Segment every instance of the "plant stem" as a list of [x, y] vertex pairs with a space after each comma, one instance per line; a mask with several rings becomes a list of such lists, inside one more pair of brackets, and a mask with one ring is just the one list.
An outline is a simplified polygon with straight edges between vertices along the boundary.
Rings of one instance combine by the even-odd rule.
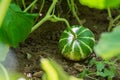
[[113, 25], [115, 22], [116, 21], [119, 19], [120, 19], [120, 15], [119, 15], [114, 19], [113, 20], [112, 15], [110, 9], [111, 8], [106, 9], [108, 10], [109, 22], [108, 31], [111, 31], [111, 29]]
[[22, 3], [25, 10], [26, 7], [25, 0], [22, 0]]
[[45, 0], [42, 0], [42, 4], [41, 4], [39, 13], [41, 13], [41, 12], [43, 9], [45, 2]]
[[75, 9], [76, 9], [75, 5], [76, 6], [74, 3], [74, 0], [71, 0], [71, 9], [73, 14], [77, 20], [80, 25], [82, 25], [82, 24], [79, 18]]
[[108, 11], [109, 21], [108, 31], [111, 31], [111, 29], [113, 25], [113, 20], [112, 15], [109, 7], [107, 10]]
[[85, 76], [93, 80], [99, 80], [95, 78], [87, 75]]
[[65, 22], [70, 32], [73, 34], [75, 40], [76, 38], [77, 40], [77, 35], [73, 32], [68, 21], [64, 18], [60, 18], [55, 16], [54, 14], [53, 16], [51, 17], [55, 19], [55, 21], [61, 21]]
[[112, 16], [110, 8], [106, 9], [108, 10], [108, 14], [109, 18], [112, 18]]
[[47, 13], [46, 12], [46, 16], [36, 24], [35, 24], [31, 30], [32, 33], [34, 30], [35, 30], [42, 24], [46, 21], [49, 20], [50, 16], [51, 18], [51, 13], [55, 6], [58, 0], [53, 0], [53, 1]]
[[[5, 73], [1, 73], [5, 75], [6, 80], [10, 80], [9, 77], [8, 73], [4, 66], [0, 63], [0, 67], [3, 71]], [[3, 77], [2, 75], [1, 77]]]
[[46, 15], [47, 16], [51, 15], [51, 13], [55, 6], [58, 0], [53, 0], [53, 2], [48, 11]]
[[31, 32], [31, 33], [35, 30], [46, 21], [52, 16], [47, 16], [45, 17], [41, 20], [35, 25], [32, 27]]
[[113, 23], [119, 19], [120, 19], [120, 15], [118, 15], [113, 21]]
[[0, 5], [0, 27], [1, 27], [3, 20], [7, 11], [10, 4], [11, 0], [1, 0]]
[[[42, 0], [42, 3], [40, 7], [39, 14], [40, 15], [43, 9], [45, 2], [45, 0]], [[36, 23], [39, 17], [38, 15], [35, 20]]]
[[34, 0], [23, 12], [27, 12], [38, 0]]
[[71, 11], [71, 7], [70, 0], [67, 0], [68, 5]]

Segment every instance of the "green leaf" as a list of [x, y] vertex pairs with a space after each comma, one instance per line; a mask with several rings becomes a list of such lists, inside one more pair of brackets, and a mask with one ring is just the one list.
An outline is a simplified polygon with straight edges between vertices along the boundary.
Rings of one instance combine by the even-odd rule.
[[106, 77], [107, 75], [103, 72], [97, 71], [97, 75], [102, 77]]
[[97, 61], [95, 57], [93, 57], [89, 62], [90, 67], [91, 66], [94, 65]]
[[101, 62], [96, 63], [97, 73], [97, 75], [104, 77], [108, 76], [109, 75], [105, 73], [104, 70], [106, 69], [105, 66], [104, 62], [100, 61]]
[[96, 63], [97, 72], [98, 71], [102, 71], [103, 70], [105, 66], [103, 62], [100, 62]]
[[105, 68], [104, 71], [104, 75], [110, 77], [108, 78], [113, 78], [115, 76], [114, 72], [110, 70]]
[[9, 45], [5, 44], [0, 41], [0, 61], [4, 61], [6, 57], [9, 50]]
[[18, 46], [19, 43], [24, 41], [27, 37], [31, 31], [32, 25], [33, 27], [34, 17], [36, 17], [32, 14], [25, 13], [21, 11], [21, 10], [17, 5], [13, 4], [11, 4], [8, 10], [3, 23], [0, 29], [0, 37], [1, 41], [10, 45], [14, 47]]
[[85, 69], [79, 74], [79, 78], [82, 78], [86, 76], [87, 72], [87, 70]]
[[79, 0], [80, 3], [84, 5], [86, 5], [91, 8], [104, 9], [109, 8], [107, 7], [112, 8], [117, 8], [120, 4], [120, 0]]
[[99, 56], [100, 56], [104, 59], [109, 59], [115, 56], [120, 55], [120, 33], [119, 29], [120, 31], [120, 26], [116, 27], [112, 32], [107, 32], [102, 34], [100, 39], [98, 43], [94, 48], [95, 53]]
[[10, 8], [13, 9], [15, 10], [13, 11], [18, 11], [22, 12], [22, 11], [18, 5], [14, 4], [10, 4], [9, 10]]

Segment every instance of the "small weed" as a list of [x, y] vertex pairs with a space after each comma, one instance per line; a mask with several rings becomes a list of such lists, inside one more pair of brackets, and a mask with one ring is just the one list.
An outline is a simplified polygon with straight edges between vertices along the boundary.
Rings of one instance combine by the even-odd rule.
[[[90, 79], [99, 80], [97, 78], [100, 77], [102, 77], [104, 80], [106, 78], [108, 80], [114, 80], [112, 79], [116, 77], [114, 76], [120, 76], [120, 74], [118, 74], [120, 70], [118, 70], [120, 64], [117, 64], [117, 62], [115, 58], [114, 61], [110, 60], [97, 60], [96, 58], [92, 58], [89, 63], [88, 66], [83, 67], [86, 69], [82, 69], [84, 70], [79, 74], [79, 77], [82, 77]], [[118, 57], [117, 59], [119, 59]], [[95, 77], [96, 76], [96, 79]]]

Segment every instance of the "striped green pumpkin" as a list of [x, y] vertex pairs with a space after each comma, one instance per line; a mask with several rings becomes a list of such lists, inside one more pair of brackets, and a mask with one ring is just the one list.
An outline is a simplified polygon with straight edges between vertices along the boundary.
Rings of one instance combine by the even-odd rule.
[[75, 40], [73, 35], [69, 30], [69, 29], [64, 30], [64, 31], [61, 36], [59, 42], [59, 47], [63, 56], [71, 60], [77, 61], [87, 58], [90, 54], [91, 52], [92, 54], [92, 50], [95, 42], [94, 35], [89, 29], [81, 26], [75, 26], [75, 25], [71, 27], [71, 29], [75, 34], [77, 38]]

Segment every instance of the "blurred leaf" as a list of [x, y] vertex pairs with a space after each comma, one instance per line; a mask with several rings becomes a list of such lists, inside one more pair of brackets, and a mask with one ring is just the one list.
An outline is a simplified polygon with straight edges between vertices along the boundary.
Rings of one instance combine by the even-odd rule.
[[99, 61], [96, 65], [97, 71], [97, 75], [104, 77], [107, 77], [109, 73], [107, 73], [107, 69], [105, 68], [105, 64], [104, 63], [100, 61], [100, 63]]
[[99, 61], [101, 62], [96, 63], [97, 72], [98, 71], [102, 71], [103, 70], [105, 66], [103, 62]]
[[97, 75], [104, 77], [106, 77], [106, 76], [103, 71], [104, 71], [105, 65], [104, 63], [100, 61], [101, 62], [97, 62], [96, 65], [97, 71]]
[[114, 76], [114, 72], [113, 72], [110, 70], [106, 68], [104, 70], [104, 74], [103, 72], [102, 77], [107, 77], [108, 75], [109, 78], [113, 78]]
[[105, 61], [107, 60], [104, 61], [100, 61], [96, 63], [97, 73], [97, 75], [102, 77], [106, 77], [110, 78], [110, 80], [114, 77], [115, 77], [115, 74], [116, 68], [113, 62], [109, 61]]
[[107, 32], [102, 34], [100, 39], [98, 43], [94, 48], [95, 53], [99, 56], [100, 56], [105, 59], [109, 59], [115, 56], [120, 55], [120, 33], [119, 29], [120, 31], [120, 26], [119, 26], [115, 28], [114, 29], [112, 32]]
[[115, 77], [114, 76], [114, 72], [112, 72], [112, 71], [105, 68], [104, 73], [104, 75], [109, 76], [111, 78]]
[[116, 69], [114, 65], [110, 66], [109, 67], [109, 71], [108, 69], [109, 73], [109, 77], [111, 78], [115, 77], [115, 71]]
[[105, 9], [109, 7], [110, 8], [118, 8], [116, 7], [120, 6], [120, 0], [79, 0], [81, 4], [86, 5], [91, 8]]
[[42, 80], [84, 80], [82, 79], [76, 78], [72, 76], [70, 76], [63, 70], [61, 66], [51, 59], [42, 59], [41, 61], [41, 65], [42, 69], [46, 72], [45, 73], [42, 77]]
[[4, 61], [6, 57], [9, 50], [9, 45], [7, 44], [5, 44], [0, 41], [0, 61]]
[[103, 72], [97, 71], [97, 75], [102, 77], [106, 77], [107, 75]]
[[85, 77], [88, 71], [85, 69], [79, 74], [80, 79], [81, 78]]
[[11, 4], [8, 10], [2, 25], [0, 29], [0, 37], [1, 41], [10, 45], [14, 47], [18, 46], [19, 43], [24, 41], [29, 34], [33, 25], [34, 19], [35, 16], [32, 14], [25, 13], [21, 11], [21, 10], [17, 5], [13, 4]]
[[113, 78], [115, 74], [116, 73], [106, 68], [104, 68], [103, 71], [97, 71], [97, 75], [101, 76], [102, 77], [106, 77]]
[[[45, 76], [44, 74], [44, 79], [47, 80], [59, 80], [59, 78], [62, 80], [68, 80], [68, 76], [63, 70], [61, 67], [62, 66], [59, 66], [56, 62], [51, 59], [42, 59], [41, 62], [42, 69], [46, 72], [46, 74]], [[45, 77], [46, 75], [46, 78]]]
[[95, 57], [93, 57], [89, 62], [90, 67], [91, 66], [94, 65], [97, 61]]

